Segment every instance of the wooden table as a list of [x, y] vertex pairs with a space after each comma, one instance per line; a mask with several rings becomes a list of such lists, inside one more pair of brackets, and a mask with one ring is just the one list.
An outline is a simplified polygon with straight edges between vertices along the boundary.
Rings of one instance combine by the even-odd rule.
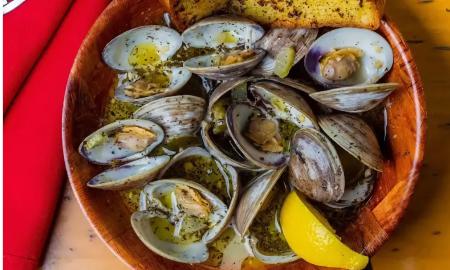
[[[402, 223], [392, 237], [372, 259], [374, 269], [404, 270], [427, 269], [448, 269], [450, 262], [450, 213], [449, 209], [450, 193], [450, 29], [450, 0], [389, 0], [386, 11], [396, 21], [413, 52], [425, 84], [428, 115], [428, 126], [425, 164], [412, 202]], [[76, 270], [128, 269], [107, 248], [95, 234], [84, 217], [68, 184], [66, 189], [45, 260], [41, 269]]]

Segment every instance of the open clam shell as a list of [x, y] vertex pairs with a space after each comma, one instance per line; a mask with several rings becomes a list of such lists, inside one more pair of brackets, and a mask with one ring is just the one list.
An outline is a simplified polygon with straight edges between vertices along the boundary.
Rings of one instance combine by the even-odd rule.
[[[135, 119], [118, 120], [99, 129], [91, 134], [82, 141], [79, 147], [79, 153], [92, 163], [104, 165], [135, 160], [144, 157], [162, 142], [164, 138], [164, 131], [160, 126], [153, 122], [147, 120]], [[133, 129], [144, 134], [133, 134]], [[126, 135], [118, 139], [117, 134], [123, 134]], [[132, 131], [122, 131], [130, 127]]]
[[184, 43], [190, 47], [201, 48], [216, 48], [220, 46], [224, 46], [227, 48], [234, 48], [246, 45], [247, 44], [253, 44], [264, 35], [264, 29], [256, 23], [246, 18], [226, 15], [220, 16], [213, 16], [202, 20], [196, 23], [187, 29], [182, 34], [182, 39]]
[[246, 158], [259, 167], [266, 169], [273, 169], [281, 167], [287, 163], [289, 156], [283, 152], [268, 152], [260, 150], [248, 139], [244, 135], [244, 133], [252, 116], [255, 115], [261, 114], [261, 112], [258, 108], [245, 104], [242, 103], [238, 104], [233, 104], [228, 108], [226, 118], [226, 123], [229, 133], [235, 144]]
[[301, 129], [296, 132], [292, 139], [291, 157], [289, 163], [289, 179], [292, 186], [312, 199], [321, 202], [328, 202], [337, 201], [343, 196], [345, 185], [345, 179], [343, 169], [337, 153], [333, 145], [322, 133], [313, 129]]
[[251, 92], [263, 102], [267, 108], [271, 108], [271, 112], [273, 112], [276, 117], [290, 122], [301, 128], [318, 128], [316, 118], [312, 110], [305, 100], [297, 93], [289, 89], [282, 85], [272, 82], [264, 81], [262, 82], [257, 82], [252, 84], [250, 88]]
[[264, 57], [265, 51], [261, 49], [252, 49], [253, 53], [251, 56], [236, 63], [225, 64], [221, 64], [221, 54], [219, 54], [219, 48], [233, 49], [239, 51], [252, 48], [254, 43], [264, 35], [264, 30], [261, 26], [250, 20], [244, 18], [229, 16], [218, 16], [205, 19], [193, 25], [184, 31], [182, 35], [183, 42], [190, 47], [199, 48], [213, 48], [218, 51], [212, 54], [200, 56], [189, 59], [184, 62], [184, 67], [188, 69], [193, 73], [210, 79], [219, 80], [229, 79], [240, 76], [248, 72], [256, 66]]
[[272, 189], [280, 178], [286, 168], [282, 168], [277, 170], [270, 170], [265, 172], [252, 181], [247, 188], [243, 193], [241, 197], [238, 205], [236, 209], [235, 222], [236, 229], [242, 237], [246, 235], [252, 223], [260, 209], [264, 204], [270, 193]]
[[123, 190], [142, 186], [148, 182], [155, 179], [161, 169], [169, 162], [170, 158], [169, 156], [163, 155], [164, 156], [149, 157], [145, 157], [125, 164], [119, 167], [109, 169], [95, 176], [95, 177], [88, 181], [87, 186], [94, 188], [108, 190]]
[[203, 120], [205, 112], [205, 100], [199, 97], [188, 95], [178, 95], [180, 96], [175, 96], [158, 99], [148, 103], [137, 110], [133, 115], [134, 118], [149, 120], [153, 121], [161, 126], [164, 130], [167, 137], [190, 135], [194, 134], [199, 129], [201, 121]]
[[395, 83], [382, 83], [378, 84], [362, 85], [347, 87], [343, 87], [330, 90], [316, 92], [310, 94], [310, 97], [328, 107], [341, 111], [355, 113], [365, 112], [374, 108], [384, 101], [394, 90], [398, 88], [399, 84]]
[[[361, 84], [370, 84], [375, 83], [380, 79], [391, 69], [393, 62], [393, 54], [392, 49], [387, 41], [379, 34], [371, 30], [355, 28], [339, 28], [328, 32], [318, 38], [311, 46], [305, 58], [305, 66], [306, 70], [313, 79], [319, 83], [329, 88], [335, 87], [356, 85]], [[358, 60], [360, 66], [356, 72], [348, 78], [340, 80], [331, 80], [324, 77], [321, 70], [320, 62], [327, 54], [334, 51], [348, 48], [355, 48], [362, 51], [362, 55]]]
[[[237, 171], [233, 167], [226, 164], [223, 164], [219, 161], [214, 159], [209, 152], [202, 148], [198, 147], [190, 147], [174, 156], [170, 162], [166, 165], [164, 169], [160, 171], [159, 178], [167, 178], [167, 175], [171, 173], [171, 169], [173, 169], [177, 166], [182, 166], [181, 162], [188, 159], [196, 157], [202, 157], [211, 160], [217, 167], [220, 175], [222, 179], [217, 178], [216, 181], [221, 181], [221, 183], [209, 183], [204, 179], [187, 179], [196, 182], [208, 189], [215, 192], [220, 192], [220, 196], [218, 195], [228, 206], [228, 210], [226, 214], [220, 222], [220, 227], [222, 231], [230, 221], [236, 206], [239, 192], [239, 184]], [[214, 174], [214, 170], [203, 165], [199, 170], [210, 171]], [[220, 186], [224, 190], [218, 191]]]
[[188, 82], [191, 77], [191, 72], [186, 69], [182, 67], [169, 67], [164, 72], [169, 80], [168, 86], [161, 89], [155, 93], [143, 97], [135, 98], [126, 94], [127, 89], [135, 87], [133, 84], [136, 81], [123, 83], [119, 84], [115, 91], [115, 97], [120, 100], [126, 102], [130, 102], [137, 105], [142, 105], [154, 100], [158, 99], [162, 97], [170, 96], [175, 94]]
[[127, 31], [114, 38], [105, 47], [102, 53], [103, 59], [108, 66], [116, 70], [123, 71], [132, 71], [136, 67], [134, 63], [130, 63], [130, 56], [138, 54], [140, 52], [136, 52], [141, 48], [146, 50], [144, 51], [153, 54], [151, 55], [147, 55], [147, 60], [154, 58], [154, 62], [164, 62], [174, 55], [182, 45], [182, 40], [180, 35], [178, 32], [171, 28], [159, 25], [148, 25], [135, 28]]
[[[198, 263], [206, 261], [209, 255], [207, 245], [217, 237], [222, 230], [223, 222], [220, 222], [226, 214], [228, 210], [227, 206], [215, 195], [202, 186], [197, 183], [183, 179], [165, 179], [153, 182], [147, 185], [141, 193], [141, 199], [140, 211], [134, 213], [131, 217], [131, 223], [135, 232], [142, 242], [150, 249], [161, 256], [178, 262], [189, 263]], [[193, 190], [209, 205], [210, 212], [207, 216], [208, 229], [201, 235], [201, 239], [191, 240], [185, 240], [181, 237], [177, 237], [170, 235], [170, 230], [159, 235], [157, 231], [166, 231], [157, 222], [153, 223], [150, 221], [155, 218], [164, 219], [175, 224], [174, 235], [177, 226], [182, 226], [185, 219], [179, 209], [182, 202], [177, 196], [175, 190], [177, 187], [186, 188]], [[171, 198], [170, 206], [165, 204], [165, 198]]]
[[383, 169], [383, 158], [378, 141], [373, 131], [368, 124], [366, 124], [363, 120], [356, 116], [347, 114], [333, 114], [331, 115], [327, 115], [319, 116], [319, 124], [323, 131], [338, 145], [368, 167], [381, 172]]
[[216, 80], [224, 80], [233, 78], [241, 76], [247, 73], [255, 67], [264, 57], [266, 51], [259, 49], [254, 49], [254, 55], [247, 59], [240, 62], [235, 63], [231, 64], [220, 64], [221, 54], [213, 54], [200, 56], [189, 59], [184, 62], [183, 67], [187, 69], [191, 72], [200, 76], [211, 79]]

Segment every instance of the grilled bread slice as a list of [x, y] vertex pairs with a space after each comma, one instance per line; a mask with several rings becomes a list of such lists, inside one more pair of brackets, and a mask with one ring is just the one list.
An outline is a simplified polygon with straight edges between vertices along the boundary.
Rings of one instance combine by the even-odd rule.
[[385, 0], [284, 0], [280, 1], [274, 0], [230, 0], [233, 12], [252, 19], [261, 24], [276, 27], [295, 27], [314, 28], [327, 26], [338, 27], [358, 27], [374, 29], [378, 29], [383, 13]]
[[224, 10], [230, 0], [160, 0], [160, 1], [169, 13], [171, 17], [173, 23], [179, 30], [183, 30], [193, 24], [197, 21], [205, 17], [212, 15], [220, 10]]

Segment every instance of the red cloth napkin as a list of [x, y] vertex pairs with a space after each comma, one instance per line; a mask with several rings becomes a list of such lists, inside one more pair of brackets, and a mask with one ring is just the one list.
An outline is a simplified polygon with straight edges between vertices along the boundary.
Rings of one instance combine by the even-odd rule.
[[44, 1], [36, 0], [28, 0], [9, 13], [3, 16], [4, 24], [4, 32], [3, 36], [4, 44], [4, 73], [3, 108], [4, 112], [8, 109], [10, 102], [19, 90], [22, 83], [31, 70], [33, 65], [38, 59], [45, 46], [62, 21], [73, 0], [48, 0]]
[[[109, 2], [108, 0], [76, 0], [47, 48], [43, 53], [4, 119], [4, 268], [14, 270], [36, 269], [39, 264], [53, 219], [65, 174], [61, 146], [61, 116], [64, 92], [69, 72], [80, 44], [91, 25], [99, 14]], [[5, 66], [11, 65], [16, 57], [12, 55], [5, 59]], [[35, 1], [41, 3], [44, 9], [48, 7], [46, 1]], [[39, 10], [29, 12], [41, 12]]]

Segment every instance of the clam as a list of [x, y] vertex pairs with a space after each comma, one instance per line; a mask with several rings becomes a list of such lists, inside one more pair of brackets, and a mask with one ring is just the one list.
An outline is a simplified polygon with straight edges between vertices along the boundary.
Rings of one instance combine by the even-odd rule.
[[364, 84], [370, 84], [375, 83], [380, 79], [391, 69], [393, 62], [393, 56], [392, 49], [387, 41], [379, 34], [371, 30], [354, 28], [340, 28], [328, 32], [317, 39], [311, 46], [305, 58], [305, 69], [314, 80], [328, 88]]
[[120, 120], [107, 125], [99, 129], [91, 134], [83, 140], [79, 147], [79, 153], [92, 163], [105, 165], [120, 162], [125, 162], [135, 160], [144, 157], [163, 141], [164, 137], [164, 131], [160, 126], [153, 122], [147, 120], [135, 119], [128, 119], [126, 120]]
[[250, 87], [252, 94], [264, 104], [266, 108], [270, 108], [271, 113], [278, 118], [288, 121], [294, 124], [299, 128], [319, 128], [316, 119], [312, 110], [303, 98], [297, 93], [282, 85], [272, 82], [263, 81], [252, 84]]
[[215, 49], [215, 53], [199, 56], [189, 59], [184, 62], [184, 67], [188, 69], [193, 73], [210, 79], [221, 80], [237, 77], [242, 75], [248, 72], [256, 66], [263, 58], [265, 54], [265, 50], [253, 48], [254, 43], [264, 35], [264, 29], [259, 25], [250, 20], [244, 18], [227, 16], [217, 16], [201, 20], [184, 31], [182, 35], [182, 40], [187, 46], [197, 48], [208, 48]]
[[88, 187], [109, 190], [120, 190], [134, 188], [142, 186], [148, 182], [155, 179], [159, 172], [169, 161], [170, 157], [166, 155], [161, 155], [163, 156], [146, 157], [127, 163], [119, 167], [109, 169], [99, 174], [87, 182]]
[[381, 83], [377, 84], [360, 85], [347, 87], [342, 87], [330, 90], [315, 92], [310, 94], [310, 97], [330, 108], [341, 111], [355, 113], [365, 112], [374, 108], [377, 106], [400, 85], [396, 83]]
[[137, 110], [133, 115], [134, 118], [149, 120], [153, 121], [158, 124], [164, 129], [165, 133], [168, 138], [178, 136], [192, 135], [199, 130], [201, 121], [203, 120], [205, 112], [205, 100], [199, 97], [188, 95], [180, 95], [169, 97], [161, 98], [148, 103]]
[[187, 69], [180, 67], [164, 67], [160, 69], [162, 70], [145, 73], [143, 75], [139, 74], [131, 74], [132, 79], [130, 80], [125, 77], [118, 86], [115, 91], [115, 97], [121, 101], [133, 103], [137, 105], [142, 105], [162, 97], [174, 95], [189, 81], [191, 74]]
[[344, 193], [345, 183], [344, 171], [341, 162], [333, 145], [323, 134], [316, 130], [312, 129], [301, 129], [296, 132], [292, 139], [292, 145], [291, 154], [289, 162], [289, 179], [292, 186], [312, 199], [321, 202], [327, 202], [338, 201]]
[[288, 160], [288, 156], [285, 152], [288, 146], [288, 142], [281, 136], [280, 129], [280, 124], [278, 120], [266, 114], [258, 108], [244, 103], [233, 104], [228, 108], [226, 118], [226, 123], [229, 133], [235, 144], [246, 158], [259, 167], [266, 169], [272, 169], [282, 167]]
[[273, 75], [275, 67], [275, 59], [279, 53], [279, 52], [288, 47], [294, 49], [295, 55], [292, 65], [294, 65], [300, 61], [306, 54], [309, 48], [318, 35], [318, 29], [290, 28], [272, 28], [256, 43], [256, 47], [264, 49], [268, 53], [257, 67], [251, 73], [266, 76]]
[[130, 72], [129, 76], [123, 76], [117, 88], [115, 94], [118, 99], [140, 105], [157, 98], [174, 94], [185, 85], [192, 75], [189, 71], [181, 67], [170, 66], [168, 62], [171, 58], [178, 51], [182, 44], [182, 40], [180, 34], [171, 28], [157, 25], [148, 25], [132, 29], [125, 32], [116, 37], [107, 44], [102, 52], [102, 56], [105, 63], [112, 68], [121, 72]]
[[319, 116], [319, 124], [323, 131], [337, 144], [366, 166], [380, 172], [383, 170], [383, 158], [378, 141], [373, 131], [363, 120], [356, 116], [347, 114], [334, 114], [330, 115]]
[[186, 263], [198, 263], [206, 261], [209, 257], [207, 244], [216, 239], [225, 225], [222, 221], [229, 210], [227, 206], [215, 195], [204, 187], [194, 182], [183, 179], [165, 179], [153, 182], [147, 185], [141, 193], [140, 202], [140, 211], [134, 213], [131, 217], [131, 224], [136, 234], [145, 245], [154, 252], [164, 257], [174, 261]]
[[243, 192], [238, 205], [236, 209], [235, 222], [235, 226], [237, 231], [242, 237], [246, 235], [254, 219], [258, 213], [259, 209], [263, 206], [272, 189], [280, 178], [286, 168], [282, 168], [277, 170], [270, 170], [263, 173], [253, 180]]
[[[253, 255], [261, 261], [268, 264], [275, 264], [291, 262], [299, 259], [292, 251], [287, 244], [282, 234], [279, 222], [279, 213], [287, 191], [280, 182], [285, 169], [283, 168], [278, 170], [265, 172], [250, 182], [247, 188], [244, 192], [238, 205], [235, 218], [235, 227], [241, 236], [245, 238], [246, 243]], [[270, 235], [265, 235], [269, 229]]]
[[229, 165], [223, 164], [219, 161], [214, 159], [209, 152], [202, 148], [198, 147], [190, 147], [174, 156], [170, 162], [166, 165], [164, 169], [160, 171], [159, 178], [184, 178], [198, 183], [212, 192], [227, 205], [229, 210], [220, 222], [223, 226], [223, 228], [230, 222], [234, 209], [236, 205], [239, 191], [238, 175], [235, 169]]

